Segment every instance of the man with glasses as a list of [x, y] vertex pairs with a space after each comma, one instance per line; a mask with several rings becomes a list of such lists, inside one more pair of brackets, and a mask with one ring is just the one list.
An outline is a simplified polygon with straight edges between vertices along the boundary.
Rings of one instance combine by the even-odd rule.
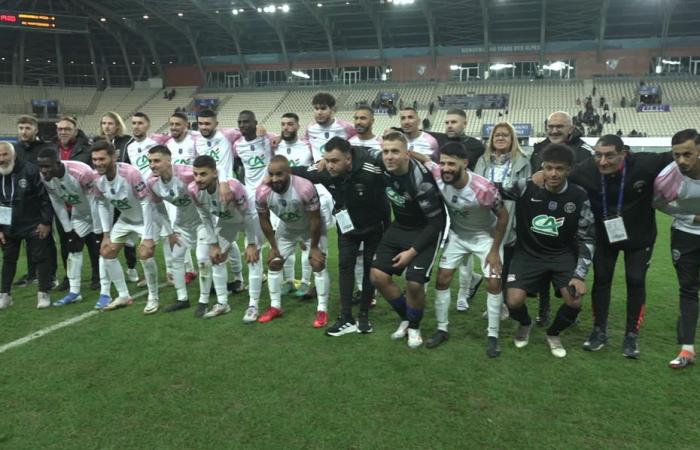
[[598, 140], [593, 157], [580, 164], [572, 170], [568, 180], [581, 186], [587, 191], [596, 223], [596, 249], [593, 260], [594, 278], [592, 292], [592, 302], [594, 321], [594, 329], [583, 345], [584, 350], [597, 351], [603, 348], [608, 341], [607, 330], [607, 321], [610, 303], [612, 282], [618, 254], [624, 251], [627, 292], [627, 318], [622, 350], [626, 358], [638, 358], [640, 354], [637, 339], [644, 313], [645, 301], [645, 279], [657, 233], [654, 209], [652, 205], [655, 178], [672, 159], [671, 153], [632, 153], [625, 151], [623, 141], [617, 135], [604, 135]]

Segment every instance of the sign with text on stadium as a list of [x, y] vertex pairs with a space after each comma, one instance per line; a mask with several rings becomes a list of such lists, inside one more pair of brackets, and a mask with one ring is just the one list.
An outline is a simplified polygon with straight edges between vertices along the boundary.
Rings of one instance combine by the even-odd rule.
[[[529, 137], [532, 133], [532, 124], [528, 123], [516, 123], [512, 124], [518, 138], [522, 138]], [[496, 124], [484, 124], [482, 127], [482, 137], [489, 137], [495, 125]]]
[[49, 32], [70, 33], [87, 33], [88, 29], [87, 25], [88, 19], [84, 17], [25, 11], [0, 11], [0, 27]]

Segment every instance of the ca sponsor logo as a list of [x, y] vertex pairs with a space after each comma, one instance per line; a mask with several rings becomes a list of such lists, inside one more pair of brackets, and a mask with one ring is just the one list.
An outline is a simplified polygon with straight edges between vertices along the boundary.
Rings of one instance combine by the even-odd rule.
[[247, 161], [247, 165], [252, 169], [257, 169], [266, 167], [266, 164], [263, 158], [257, 155], [250, 157]]
[[136, 161], [136, 165], [139, 170], [142, 170], [148, 167], [150, 163], [149, 159], [147, 155], [140, 155], [137, 159]]
[[65, 194], [60, 196], [61, 199], [66, 203], [73, 206], [81, 203], [80, 198], [80, 196], [76, 194]]
[[128, 199], [124, 198], [126, 199], [114, 199], [110, 200], [110, 203], [117, 209], [122, 210], [126, 210], [131, 209], [131, 205], [129, 204]]
[[531, 230], [538, 234], [542, 234], [550, 236], [559, 236], [558, 230], [564, 224], [565, 218], [556, 218], [551, 216], [545, 215], [538, 215], [532, 219]]
[[389, 187], [388, 186], [385, 190], [387, 196], [391, 202], [397, 205], [402, 207], [404, 206], [406, 201], [404, 197], [398, 194], [393, 188]]
[[220, 150], [217, 148], [210, 150], [209, 155], [210, 156], [217, 162], [219, 162], [220, 158]]
[[180, 197], [173, 200], [172, 204], [176, 206], [181, 207], [188, 206], [191, 202], [191, 201], [190, 197], [184, 196]]
[[300, 215], [294, 212], [285, 212], [279, 215], [279, 216], [282, 221], [287, 222], [293, 222], [297, 221], [301, 219]]
[[233, 217], [232, 213], [228, 210], [225, 210], [221, 211], [214, 211], [214, 215], [218, 216], [221, 219], [225, 220], [230, 219]]

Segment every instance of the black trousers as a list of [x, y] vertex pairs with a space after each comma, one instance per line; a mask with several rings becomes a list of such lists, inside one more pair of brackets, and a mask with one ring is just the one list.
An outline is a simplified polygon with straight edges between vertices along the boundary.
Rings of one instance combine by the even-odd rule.
[[[97, 235], [93, 233], [90, 233], [83, 238], [84, 243], [87, 247], [90, 260], [92, 275], [91, 273], [92, 280], [99, 280], [99, 262], [100, 244], [102, 235]], [[55, 220], [56, 228], [58, 233], [61, 250], [61, 257], [64, 268], [67, 273], [67, 260], [69, 252], [67, 241], [67, 235], [59, 220]]]
[[360, 244], [364, 242], [363, 259], [362, 298], [360, 305], [360, 310], [363, 314], [368, 312], [374, 289], [370, 279], [370, 271], [373, 258], [377, 247], [382, 237], [383, 231], [381, 227], [375, 230], [364, 234], [352, 235], [346, 235], [338, 232], [339, 268], [339, 281], [341, 304], [341, 316], [346, 319], [352, 318], [352, 300], [355, 281], [354, 269]]
[[51, 277], [51, 265], [50, 258], [51, 252], [50, 245], [53, 241], [48, 238], [40, 239], [35, 235], [27, 237], [22, 237], [5, 235], [6, 243], [2, 246], [3, 258], [2, 273], [0, 283], [0, 292], [10, 294], [13, 280], [16, 273], [17, 265], [17, 261], [20, 253], [21, 243], [24, 239], [26, 243], [28, 260], [31, 261], [35, 268], [38, 280], [40, 292], [46, 292], [50, 290], [52, 286]]
[[[652, 254], [652, 246], [630, 250], [622, 250], [624, 254], [625, 272], [627, 291], [627, 308], [626, 333], [638, 333], [643, 317], [646, 298], [646, 275]], [[594, 278], [592, 290], [592, 304], [594, 320], [594, 325], [605, 329], [607, 326], [609, 310], [611, 299], [611, 291], [614, 272], [620, 250], [606, 243], [597, 241], [593, 261]]]
[[676, 271], [679, 285], [679, 304], [680, 314], [677, 324], [677, 335], [678, 343], [682, 345], [693, 345], [695, 340], [696, 328], [698, 317], [698, 293], [700, 286], [700, 236], [673, 229], [671, 229], [671, 247], [673, 264]]
[[[48, 252], [48, 256], [50, 267], [50, 278], [55, 280], [57, 269], [57, 250], [54, 238], [52, 232], [47, 238]], [[27, 249], [27, 273], [29, 276], [29, 278], [37, 278], [37, 269], [34, 261], [31, 260], [30, 255], [29, 249]]]

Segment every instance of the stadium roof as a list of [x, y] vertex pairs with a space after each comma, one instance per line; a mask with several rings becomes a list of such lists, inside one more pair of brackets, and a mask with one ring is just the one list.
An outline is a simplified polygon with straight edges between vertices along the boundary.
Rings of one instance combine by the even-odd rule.
[[[89, 17], [88, 25], [98, 58], [104, 57], [105, 61], [146, 58], [157, 52], [163, 64], [172, 63], [194, 64], [202, 56], [329, 51], [362, 49], [483, 45], [486, 40], [492, 44], [580, 40], [598, 40], [602, 36], [606, 39], [698, 35], [700, 27], [700, 0], [470, 0], [415, 0], [410, 4], [405, 0], [189, 0], [20, 0], [3, 2], [6, 9], [40, 11]], [[61, 46], [65, 61], [89, 57], [85, 34], [61, 35]], [[27, 33], [34, 35], [26, 48], [26, 53], [56, 54], [54, 46], [46, 46], [46, 33]], [[19, 30], [1, 29], [2, 42], [0, 50], [3, 56], [13, 56]], [[274, 13], [262, 10], [274, 4]]]

